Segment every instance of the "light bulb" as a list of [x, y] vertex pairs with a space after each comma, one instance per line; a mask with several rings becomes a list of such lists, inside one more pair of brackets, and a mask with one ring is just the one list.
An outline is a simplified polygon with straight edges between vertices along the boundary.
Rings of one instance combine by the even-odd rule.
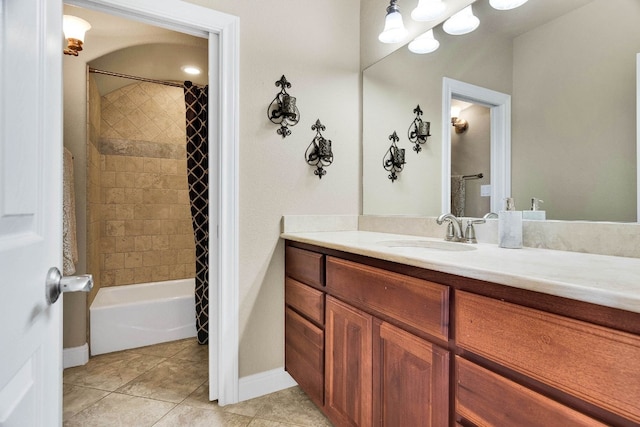
[[473, 15], [472, 6], [469, 5], [449, 18], [443, 25], [444, 31], [452, 35], [461, 35], [469, 33], [476, 29], [479, 25], [479, 19]]
[[85, 34], [92, 26], [85, 20], [75, 16], [69, 15], [64, 15], [63, 20], [63, 31], [66, 39], [74, 39], [79, 41], [84, 42]]
[[430, 53], [438, 49], [439, 43], [434, 37], [432, 29], [419, 36], [410, 43], [409, 42], [408, 49], [412, 52], [418, 54], [425, 54]]
[[402, 17], [398, 8], [396, 0], [392, 0], [389, 7], [387, 7], [387, 14], [385, 18], [385, 24], [384, 29], [378, 38], [381, 43], [397, 43], [402, 41], [407, 37], [408, 32], [404, 26]]
[[501, 10], [509, 10], [514, 9], [522, 5], [529, 0], [490, 0], [490, 4], [494, 9]]
[[201, 73], [201, 69], [195, 66], [190, 65], [186, 65], [181, 67], [181, 70], [187, 74], [194, 75], [198, 75]]
[[445, 11], [446, 7], [442, 0], [419, 0], [417, 7], [412, 11], [411, 16], [413, 20], [418, 21], [431, 21], [436, 19], [442, 16]]
[[385, 26], [383, 32], [378, 36], [380, 42], [387, 43], [396, 43], [400, 42], [404, 40], [408, 33], [408, 32], [404, 26], [401, 14], [398, 12], [392, 12], [386, 16], [385, 21]]

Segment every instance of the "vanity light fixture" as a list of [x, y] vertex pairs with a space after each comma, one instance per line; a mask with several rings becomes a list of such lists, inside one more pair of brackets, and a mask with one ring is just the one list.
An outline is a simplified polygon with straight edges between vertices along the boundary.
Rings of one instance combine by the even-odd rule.
[[65, 38], [67, 41], [67, 46], [63, 52], [67, 55], [78, 56], [79, 51], [83, 50], [83, 46], [86, 32], [91, 29], [91, 25], [85, 20], [72, 15], [63, 15], [63, 30]]
[[435, 20], [441, 17], [445, 11], [446, 6], [442, 0], [419, 0], [417, 7], [412, 11], [411, 16], [413, 20], [418, 21], [430, 21]]
[[378, 36], [379, 41], [383, 43], [397, 43], [403, 41], [409, 33], [404, 26], [402, 16], [396, 0], [391, 0], [389, 5], [386, 10], [387, 14], [385, 18], [385, 23], [383, 31]]
[[269, 105], [267, 112], [267, 116], [271, 122], [281, 126], [276, 132], [284, 138], [292, 133], [288, 128], [290, 126], [295, 126], [299, 121], [300, 117], [300, 113], [296, 105], [296, 98], [288, 94], [286, 89], [291, 88], [291, 83], [289, 83], [283, 74], [279, 81], [275, 82], [276, 87], [281, 87], [280, 91]]
[[424, 113], [423, 112], [418, 104], [417, 106], [413, 111], [416, 115], [408, 130], [408, 137], [410, 142], [414, 144], [413, 150], [418, 154], [422, 149], [421, 144], [425, 144], [427, 140], [430, 135], [430, 122], [423, 121], [420, 116]]
[[405, 164], [405, 149], [399, 149], [396, 144], [399, 140], [396, 132], [395, 131], [388, 137], [392, 142], [387, 152], [383, 158], [383, 166], [386, 171], [390, 172], [388, 178], [393, 182], [398, 178], [397, 173], [401, 172]]
[[473, 13], [471, 4], [469, 5], [446, 20], [443, 25], [444, 31], [451, 35], [463, 35], [474, 31], [479, 25], [479, 20]]
[[455, 106], [451, 108], [451, 122], [454, 127], [457, 134], [461, 134], [468, 130], [469, 125], [467, 121], [458, 117], [461, 111], [460, 107]]
[[522, 5], [529, 0], [490, 0], [490, 4], [494, 9], [501, 10], [509, 10], [514, 9]]
[[314, 174], [318, 176], [320, 180], [326, 173], [325, 167], [328, 167], [333, 162], [333, 155], [331, 147], [331, 140], [326, 140], [320, 132], [326, 130], [326, 126], [322, 125], [319, 119], [317, 119], [316, 123], [311, 126], [311, 130], [315, 130], [316, 134], [306, 150], [305, 155], [306, 162], [310, 165], [316, 167]]
[[419, 36], [409, 43], [408, 48], [411, 52], [418, 54], [425, 54], [433, 52], [438, 49], [440, 44], [434, 37], [432, 28], [426, 32]]

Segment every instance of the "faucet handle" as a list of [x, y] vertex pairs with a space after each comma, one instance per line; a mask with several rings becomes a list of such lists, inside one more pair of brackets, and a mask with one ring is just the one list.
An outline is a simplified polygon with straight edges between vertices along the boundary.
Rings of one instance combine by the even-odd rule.
[[445, 238], [446, 241], [454, 241], [455, 239], [454, 227], [452, 222], [450, 221], [449, 220], [447, 227], [447, 232]]
[[465, 242], [468, 243], [477, 243], [477, 239], [475, 233], [474, 224], [482, 224], [486, 223], [486, 219], [480, 219], [476, 220], [469, 220], [467, 221], [467, 225], [465, 233]]

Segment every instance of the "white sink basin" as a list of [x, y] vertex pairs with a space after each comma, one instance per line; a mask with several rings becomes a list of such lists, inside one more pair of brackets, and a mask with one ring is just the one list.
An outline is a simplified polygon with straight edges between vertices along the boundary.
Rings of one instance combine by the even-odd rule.
[[393, 240], [391, 241], [381, 241], [376, 243], [379, 245], [392, 248], [407, 248], [424, 249], [440, 251], [450, 251], [454, 252], [465, 251], [472, 251], [477, 249], [474, 245], [462, 243], [443, 241], [419, 240]]

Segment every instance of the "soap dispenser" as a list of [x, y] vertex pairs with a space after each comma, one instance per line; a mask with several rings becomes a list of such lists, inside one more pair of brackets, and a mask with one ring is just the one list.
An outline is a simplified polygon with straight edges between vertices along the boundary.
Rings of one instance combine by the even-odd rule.
[[506, 205], [505, 210], [498, 213], [498, 237], [499, 247], [506, 248], [522, 248], [523, 242], [523, 225], [522, 227], [523, 211], [515, 211], [515, 204], [513, 198], [505, 198]]
[[530, 220], [546, 220], [546, 211], [539, 209], [539, 204], [544, 202], [543, 200], [533, 197], [531, 200], [531, 210], [527, 211], [523, 211], [523, 219]]

